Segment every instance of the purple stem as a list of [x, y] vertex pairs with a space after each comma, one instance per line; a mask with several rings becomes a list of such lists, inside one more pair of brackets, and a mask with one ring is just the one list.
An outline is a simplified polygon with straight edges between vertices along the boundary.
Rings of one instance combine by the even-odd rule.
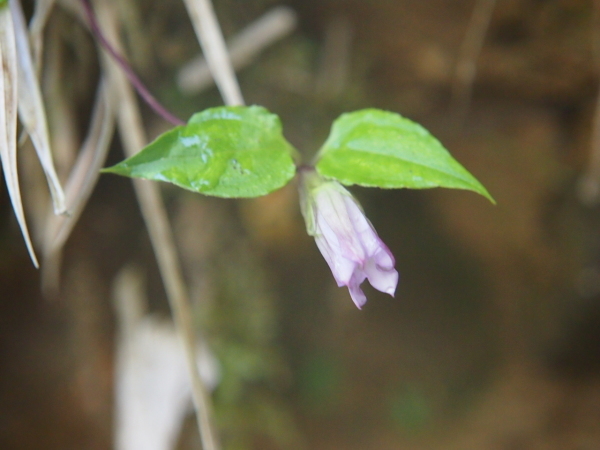
[[90, 24], [91, 30], [100, 43], [119, 65], [126, 75], [129, 80], [143, 100], [159, 115], [164, 119], [174, 125], [184, 125], [186, 123], [168, 111], [149, 91], [133, 70], [129, 64], [114, 48], [107, 40], [100, 28], [94, 12], [89, 0], [81, 0], [83, 6]]

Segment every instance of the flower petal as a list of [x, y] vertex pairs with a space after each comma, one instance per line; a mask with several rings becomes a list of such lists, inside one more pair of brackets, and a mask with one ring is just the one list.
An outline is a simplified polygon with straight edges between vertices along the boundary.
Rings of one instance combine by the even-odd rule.
[[315, 241], [324, 258], [328, 264], [337, 282], [338, 286], [348, 285], [357, 264], [350, 259], [342, 257], [338, 238], [326, 222], [323, 222], [319, 228], [318, 226], [319, 234], [315, 237]]
[[348, 286], [349, 292], [353, 301], [358, 308], [362, 309], [367, 300], [366, 296], [360, 287], [366, 276], [363, 271], [358, 267]]
[[389, 268], [382, 267], [377, 264], [375, 258], [370, 258], [365, 265], [364, 268], [370, 283], [375, 289], [388, 294], [393, 297], [397, 286], [399, 276], [397, 271], [393, 267]]
[[[337, 241], [336, 247], [341, 256], [361, 264], [365, 260], [366, 256], [363, 246], [358, 238], [344, 200], [345, 195], [339, 192], [338, 189], [327, 189], [326, 187], [320, 189], [315, 198], [317, 229], [325, 230], [330, 229], [332, 234], [326, 238]], [[328, 182], [326, 186], [334, 183]]]

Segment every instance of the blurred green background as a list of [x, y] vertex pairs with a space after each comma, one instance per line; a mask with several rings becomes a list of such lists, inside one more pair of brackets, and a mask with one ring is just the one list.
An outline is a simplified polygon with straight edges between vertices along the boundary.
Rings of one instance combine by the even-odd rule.
[[[194, 304], [195, 319], [222, 365], [222, 379], [214, 395], [216, 414], [225, 449], [415, 449], [557, 449], [600, 449], [600, 211], [579, 186], [590, 165], [600, 59], [598, 11], [590, 0], [498, 0], [485, 35], [467, 110], [453, 109], [452, 94], [457, 59], [476, 3], [470, 0], [290, 0], [284, 3], [298, 14], [297, 29], [268, 48], [237, 74], [247, 103], [262, 105], [281, 116], [286, 137], [309, 158], [326, 138], [331, 123], [340, 113], [370, 106], [395, 111], [424, 125], [490, 190], [498, 205], [466, 191], [393, 191], [353, 189], [379, 233], [395, 255], [401, 278], [395, 300], [367, 287], [368, 303], [362, 312], [355, 308], [346, 289], [339, 289], [313, 241], [306, 235], [293, 184], [260, 200], [214, 200], [168, 186], [163, 188]], [[103, 175], [64, 253], [60, 294], [50, 301], [41, 296], [39, 272], [32, 268], [19, 234], [4, 184], [0, 188], [0, 443], [2, 449], [104, 449], [112, 447], [112, 377], [116, 325], [110, 286], [122, 266], [135, 262], [146, 274], [150, 311], [166, 316], [169, 309], [129, 179]], [[223, 102], [214, 86], [194, 95], [180, 92], [175, 81], [179, 69], [200, 51], [183, 3], [174, 0], [115, 1], [113, 6], [128, 18], [124, 33], [133, 66], [157, 97], [182, 118]], [[53, 11], [46, 34], [46, 65], [59, 65], [60, 80], [46, 80], [45, 88], [67, 98], [64, 114], [72, 118], [74, 139], [84, 136], [100, 69], [93, 40], [69, 12], [59, 6]], [[214, 0], [225, 37], [231, 37], [280, 2], [273, 0]], [[22, 187], [30, 206], [45, 200], [36, 183], [37, 169], [24, 154]], [[191, 417], [182, 432], [179, 449], [200, 448]], [[143, 105], [148, 133], [154, 137], [168, 127]], [[107, 165], [123, 159], [119, 141], [115, 138]], [[33, 2], [23, 2], [30, 15]]]

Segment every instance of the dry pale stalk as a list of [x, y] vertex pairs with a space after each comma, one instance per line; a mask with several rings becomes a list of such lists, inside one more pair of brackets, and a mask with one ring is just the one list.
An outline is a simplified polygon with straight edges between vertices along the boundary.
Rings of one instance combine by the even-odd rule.
[[[218, 450], [218, 444], [215, 431], [212, 425], [210, 399], [200, 377], [196, 363], [196, 338], [192, 324], [192, 316], [186, 287], [183, 278], [172, 232], [157, 184], [143, 180], [134, 180], [134, 185], [143, 216], [148, 230], [171, 307], [175, 324], [184, 346], [191, 379], [194, 404], [204, 450]], [[142, 124], [141, 115], [132, 89], [119, 66], [105, 52], [103, 62], [108, 71], [111, 82], [120, 101], [117, 113], [119, 131], [125, 151], [129, 157], [134, 155], [146, 145], [147, 141]], [[122, 55], [123, 49], [118, 37], [118, 22], [110, 3], [96, 0], [95, 5], [100, 24], [109, 40]]]
[[17, 128], [18, 98], [17, 53], [12, 16], [8, 5], [4, 5], [0, 10], [0, 156], [6, 184], [13, 208], [31, 258], [36, 268], [39, 266], [31, 240], [25, 218], [19, 184], [19, 180], [17, 168]]
[[215, 14], [213, 6], [210, 0], [184, 0], [197, 36], [209, 67], [226, 105], [243, 105], [244, 101], [235, 74], [218, 21]]
[[96, 184], [109, 149], [115, 126], [115, 104], [114, 97], [110, 96], [110, 90], [105, 79], [100, 82], [88, 133], [69, 176], [65, 190], [66, 204], [70, 214], [66, 216], [49, 215], [46, 224], [44, 242], [44, 256], [45, 262], [42, 274], [42, 285], [45, 293], [51, 295], [57, 291], [60, 271], [60, 255], [65, 244], [80, 216]]
[[[227, 47], [233, 67], [237, 70], [250, 64], [257, 56], [263, 50], [292, 32], [296, 25], [296, 14], [290, 7], [279, 6], [269, 11], [241, 31], [229, 40]], [[190, 94], [199, 92], [211, 85], [214, 80], [206, 60], [203, 56], [198, 56], [189, 62], [180, 69], [177, 79], [178, 85], [181, 90]]]
[[29, 33], [32, 46], [34, 65], [36, 72], [38, 75], [41, 68], [41, 64], [44, 42], [44, 33], [45, 27], [56, 0], [36, 0], [34, 14], [30, 23]]
[[18, 94], [18, 110], [20, 119], [32, 141], [46, 177], [53, 202], [55, 214], [62, 214], [66, 212], [64, 192], [55, 170], [51, 148], [45, 109], [32, 58], [26, 24], [19, 0], [9, 1], [14, 25], [18, 63], [18, 75], [19, 79]]

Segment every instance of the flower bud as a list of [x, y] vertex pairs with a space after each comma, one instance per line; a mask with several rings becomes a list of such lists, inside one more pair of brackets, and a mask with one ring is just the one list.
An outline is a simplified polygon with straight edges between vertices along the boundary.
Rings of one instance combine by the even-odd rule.
[[359, 286], [366, 278], [374, 288], [393, 296], [398, 282], [398, 272], [394, 269], [395, 260], [389, 249], [381, 240], [356, 199], [337, 181], [326, 180], [311, 168], [301, 168], [300, 173], [300, 181], [299, 185], [301, 206], [301, 210], [305, 220], [308, 234], [314, 237], [317, 245], [333, 274], [338, 286], [347, 286], [354, 302], [359, 309], [366, 303], [366, 296]]

